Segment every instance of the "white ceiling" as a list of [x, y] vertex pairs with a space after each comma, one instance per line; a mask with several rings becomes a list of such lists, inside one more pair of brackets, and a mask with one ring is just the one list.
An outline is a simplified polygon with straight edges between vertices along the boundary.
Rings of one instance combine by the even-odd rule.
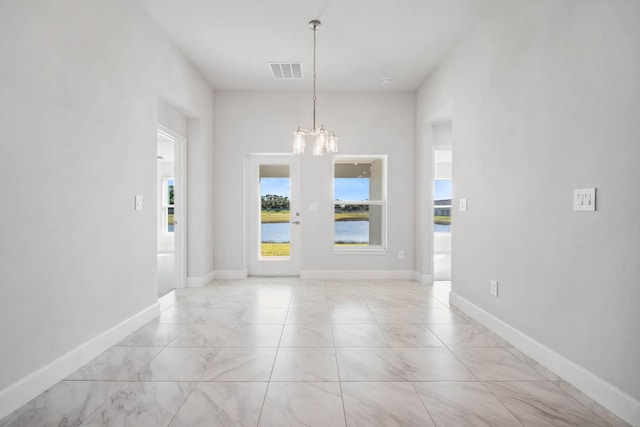
[[[319, 18], [323, 23], [317, 34], [318, 90], [346, 91], [375, 91], [379, 90], [406, 91], [416, 90], [449, 49], [469, 30], [487, 0], [179, 0], [138, 0], [151, 16], [202, 73], [216, 90], [296, 91], [311, 89], [312, 40], [313, 34], [307, 24], [312, 19]], [[302, 61], [305, 79], [278, 81], [273, 79], [268, 65], [269, 61], [284, 62]], [[391, 78], [391, 84], [381, 85], [382, 78]]]

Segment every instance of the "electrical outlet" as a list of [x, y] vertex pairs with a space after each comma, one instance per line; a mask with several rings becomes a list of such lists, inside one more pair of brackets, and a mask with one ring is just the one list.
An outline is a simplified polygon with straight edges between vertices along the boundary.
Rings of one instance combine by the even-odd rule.
[[496, 297], [498, 296], [498, 281], [496, 280], [491, 280], [490, 283], [490, 294]]
[[405, 255], [404, 250], [399, 250], [398, 253], [398, 259], [404, 259]]

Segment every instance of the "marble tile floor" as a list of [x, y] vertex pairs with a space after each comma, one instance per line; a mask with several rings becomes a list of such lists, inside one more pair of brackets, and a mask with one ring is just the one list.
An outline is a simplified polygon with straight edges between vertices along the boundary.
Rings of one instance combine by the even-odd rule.
[[448, 303], [449, 282], [428, 286], [409, 281], [344, 281], [252, 278], [238, 281], [215, 281], [206, 287], [175, 290], [160, 299], [162, 314], [62, 381], [0, 421], [0, 426], [261, 426], [347, 426], [351, 427], [402, 426], [623, 426], [628, 425], [583, 394]]
[[161, 297], [176, 288], [175, 256], [174, 253], [169, 253], [163, 252], [157, 254], [158, 280], [158, 297]]

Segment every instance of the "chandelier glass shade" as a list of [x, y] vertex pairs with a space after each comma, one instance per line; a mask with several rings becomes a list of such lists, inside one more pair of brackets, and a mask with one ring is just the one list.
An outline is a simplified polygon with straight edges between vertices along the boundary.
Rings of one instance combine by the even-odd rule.
[[316, 127], [316, 103], [317, 99], [316, 92], [317, 73], [316, 66], [316, 59], [317, 43], [316, 32], [321, 23], [319, 20], [311, 20], [308, 25], [313, 32], [313, 125], [312, 129], [306, 129], [299, 126], [294, 133], [293, 150], [293, 154], [304, 154], [305, 146], [305, 137], [308, 135], [315, 137], [313, 145], [313, 155], [318, 156], [322, 156], [325, 151], [329, 153], [336, 153], [338, 150], [338, 139], [333, 131], [327, 131], [321, 124], [319, 128]]

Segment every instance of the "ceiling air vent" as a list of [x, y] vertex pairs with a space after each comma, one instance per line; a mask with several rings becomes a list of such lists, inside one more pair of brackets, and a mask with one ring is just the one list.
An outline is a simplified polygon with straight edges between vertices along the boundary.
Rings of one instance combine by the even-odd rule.
[[287, 79], [285, 80], [294, 79], [303, 79], [302, 64], [301, 62], [291, 62], [287, 63], [275, 62], [268, 62], [274, 79], [278, 80]]

